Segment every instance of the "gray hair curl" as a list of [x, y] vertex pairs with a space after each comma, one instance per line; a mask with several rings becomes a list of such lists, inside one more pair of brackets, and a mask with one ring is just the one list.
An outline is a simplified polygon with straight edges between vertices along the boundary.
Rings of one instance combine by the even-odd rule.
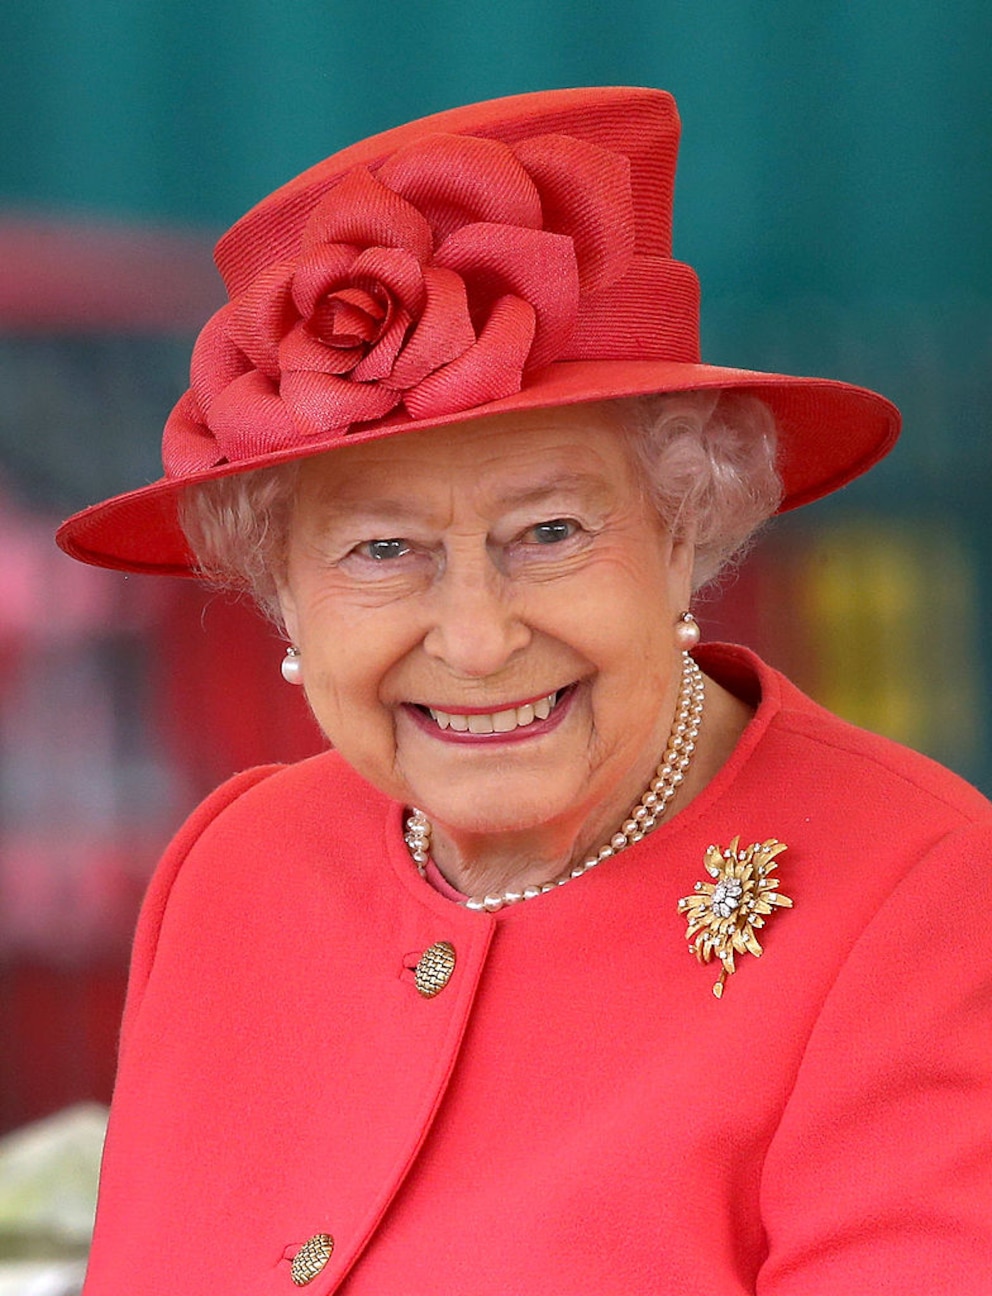
[[[665, 526], [677, 539], [690, 538], [695, 546], [693, 589], [711, 582], [730, 563], [741, 556], [759, 527], [776, 512], [782, 497], [782, 485], [775, 466], [777, 437], [773, 416], [764, 402], [745, 393], [700, 391], [627, 398], [605, 403], [615, 414], [650, 498]], [[180, 522], [196, 561], [198, 573], [211, 584], [249, 594], [268, 617], [280, 623], [277, 581], [286, 564], [289, 526], [301, 461], [216, 479], [187, 488], [180, 502]]]

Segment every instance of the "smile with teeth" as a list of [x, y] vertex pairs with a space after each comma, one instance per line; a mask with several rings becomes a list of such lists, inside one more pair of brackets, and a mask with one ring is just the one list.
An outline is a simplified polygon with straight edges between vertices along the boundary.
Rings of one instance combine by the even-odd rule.
[[493, 713], [448, 713], [435, 708], [424, 708], [441, 729], [478, 734], [508, 733], [534, 722], [548, 719], [563, 691], [551, 693], [532, 702]]

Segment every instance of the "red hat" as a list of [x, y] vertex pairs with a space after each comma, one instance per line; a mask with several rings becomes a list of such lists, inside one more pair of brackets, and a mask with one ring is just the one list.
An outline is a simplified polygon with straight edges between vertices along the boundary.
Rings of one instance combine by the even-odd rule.
[[711, 366], [699, 362], [697, 276], [671, 256], [671, 213], [680, 120], [672, 97], [663, 91], [620, 87], [553, 91], [505, 98], [437, 114], [362, 141], [310, 169], [259, 203], [220, 240], [215, 256], [231, 300], [207, 322], [193, 349], [190, 387], [166, 423], [163, 445], [165, 476], [158, 482], [91, 507], [66, 521], [57, 536], [64, 551], [86, 562], [128, 570], [188, 574], [193, 561], [177, 522], [177, 500], [186, 485], [330, 450], [337, 446], [491, 414], [662, 392], [717, 388], [753, 392], [771, 408], [779, 424], [786, 509], [817, 498], [862, 473], [888, 451], [898, 434], [899, 412], [879, 394], [843, 383]]

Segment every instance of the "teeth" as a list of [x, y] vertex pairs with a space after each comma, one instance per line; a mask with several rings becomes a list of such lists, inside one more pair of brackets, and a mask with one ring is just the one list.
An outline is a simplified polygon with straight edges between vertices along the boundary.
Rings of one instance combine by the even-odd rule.
[[429, 707], [430, 714], [441, 729], [450, 729], [456, 732], [468, 732], [476, 734], [509, 733], [517, 728], [531, 724], [536, 719], [541, 720], [548, 719], [559, 694], [552, 693], [537, 701], [515, 708], [510, 708], [496, 713], [467, 715], [458, 713], [448, 713]]

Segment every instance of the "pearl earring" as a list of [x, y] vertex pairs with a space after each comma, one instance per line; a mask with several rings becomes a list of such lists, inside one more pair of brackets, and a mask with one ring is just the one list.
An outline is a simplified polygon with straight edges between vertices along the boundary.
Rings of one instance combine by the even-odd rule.
[[675, 630], [675, 638], [677, 647], [683, 651], [690, 651], [699, 643], [701, 636], [700, 627], [690, 611], [686, 611], [681, 614], [676, 623]]
[[281, 672], [284, 680], [289, 684], [302, 685], [302, 672], [301, 655], [298, 648], [291, 645], [287, 650], [281, 664]]

